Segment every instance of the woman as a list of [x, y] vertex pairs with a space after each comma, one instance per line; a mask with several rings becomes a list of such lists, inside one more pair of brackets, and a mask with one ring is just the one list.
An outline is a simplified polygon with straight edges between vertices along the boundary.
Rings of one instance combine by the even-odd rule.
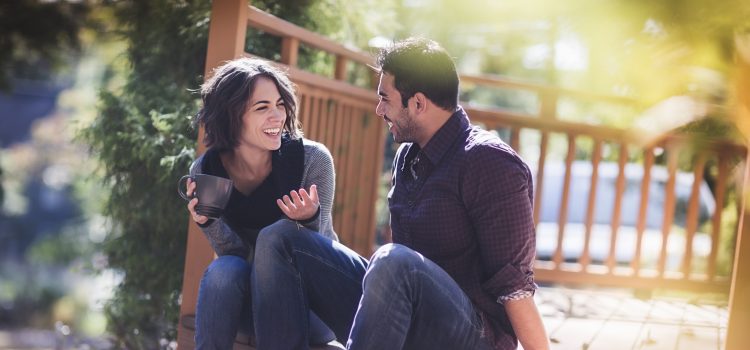
[[[192, 219], [200, 226], [218, 256], [206, 270], [200, 284], [196, 315], [196, 344], [198, 349], [231, 349], [238, 328], [243, 325], [254, 334], [258, 349], [303, 349], [312, 344], [326, 343], [336, 338], [345, 343], [361, 294], [361, 282], [368, 261], [339, 243], [332, 226], [331, 212], [334, 195], [334, 169], [331, 155], [324, 145], [302, 138], [296, 114], [296, 103], [293, 86], [285, 74], [262, 60], [243, 58], [231, 61], [220, 67], [201, 89], [203, 104], [193, 123], [204, 127], [207, 151], [191, 165], [191, 174], [204, 173], [233, 179], [234, 188], [224, 213], [216, 220], [197, 214], [195, 210], [198, 200], [194, 198], [187, 204]], [[196, 184], [188, 181], [187, 194], [194, 191]]]

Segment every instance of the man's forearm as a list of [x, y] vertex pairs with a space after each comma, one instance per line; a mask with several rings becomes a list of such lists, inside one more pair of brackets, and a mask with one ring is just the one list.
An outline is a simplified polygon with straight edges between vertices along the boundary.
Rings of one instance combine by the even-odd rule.
[[503, 303], [514, 330], [522, 346], [526, 350], [549, 349], [549, 344], [546, 332], [540, 315], [535, 305], [533, 297], [530, 297], [518, 300], [511, 300]]

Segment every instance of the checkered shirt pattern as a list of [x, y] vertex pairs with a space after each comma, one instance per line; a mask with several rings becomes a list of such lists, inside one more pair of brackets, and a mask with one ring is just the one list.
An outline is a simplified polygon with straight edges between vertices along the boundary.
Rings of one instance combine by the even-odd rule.
[[535, 233], [532, 215], [533, 187], [531, 172], [519, 155], [493, 133], [471, 125], [465, 111], [459, 107], [422, 150], [416, 143], [405, 143], [401, 145], [394, 160], [392, 186], [388, 195], [393, 242], [412, 248], [436, 263], [448, 273], [468, 295], [485, 320], [489, 321], [484, 328], [494, 336], [496, 348], [515, 348], [516, 339], [502, 303], [510, 298], [533, 295], [536, 288], [532, 267], [535, 254]]

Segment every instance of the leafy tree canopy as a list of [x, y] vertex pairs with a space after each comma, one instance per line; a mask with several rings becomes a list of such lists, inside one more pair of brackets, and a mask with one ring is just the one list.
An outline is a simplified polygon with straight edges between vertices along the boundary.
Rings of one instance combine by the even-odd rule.
[[42, 79], [48, 78], [57, 70], [65, 67], [78, 51], [80, 47], [79, 32], [81, 28], [87, 25], [86, 20], [90, 7], [88, 3], [84, 2], [75, 3], [69, 2], [46, 2], [35, 0], [0, 1], [0, 90], [7, 90], [11, 88], [11, 78]]

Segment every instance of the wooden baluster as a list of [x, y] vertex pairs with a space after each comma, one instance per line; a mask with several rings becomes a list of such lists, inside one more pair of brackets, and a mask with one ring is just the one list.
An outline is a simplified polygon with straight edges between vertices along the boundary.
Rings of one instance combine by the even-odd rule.
[[619, 225], [620, 225], [622, 206], [622, 199], [625, 187], [625, 169], [628, 158], [628, 148], [626, 143], [622, 142], [620, 145], [618, 163], [618, 176], [616, 182], [616, 191], [611, 222], [611, 229], [610, 248], [606, 264], [608, 268], [609, 273], [613, 273], [616, 265], [616, 250]]
[[593, 224], [595, 212], [597, 187], [598, 181], [598, 167], [601, 160], [601, 156], [602, 140], [595, 137], [592, 158], [592, 172], [588, 197], [588, 202], [585, 220], [585, 228], [584, 245], [582, 255], [579, 260], [583, 270], [585, 271], [590, 261], [590, 252], [591, 230]]
[[309, 133], [308, 138], [315, 140], [319, 140], [321, 133], [320, 127], [322, 98], [320, 96], [317, 92], [312, 99], [309, 123], [309, 127], [308, 131]]
[[305, 89], [298, 89], [299, 99], [298, 101], [299, 105], [297, 110], [297, 114], [298, 120], [304, 133], [306, 134], [308, 125], [307, 115], [310, 108], [310, 96], [309, 92]]
[[572, 173], [572, 165], [575, 154], [575, 140], [576, 136], [573, 134], [568, 134], [568, 149], [566, 159], [566, 167], [563, 184], [563, 188], [558, 221], [558, 237], [556, 250], [552, 259], [558, 269], [563, 260], [563, 245], [565, 226], [567, 221], [568, 205], [568, 199], [570, 191], [570, 181]]
[[708, 269], [707, 273], [709, 281], [713, 281], [716, 276], [716, 270], [718, 249], [721, 236], [722, 216], [726, 192], [726, 186], [729, 173], [727, 155], [720, 152], [718, 156], [718, 175], [715, 187], [715, 210], [712, 218], [711, 249], [708, 261]]
[[326, 112], [324, 116], [325, 122], [323, 137], [323, 141], [326, 145], [333, 142], [335, 126], [335, 122], [339, 101], [331, 94], [326, 101]]
[[654, 148], [649, 148], [644, 151], [644, 166], [641, 187], [641, 198], [639, 208], [638, 221], [636, 227], [636, 242], [634, 256], [631, 265], [636, 276], [640, 274], [640, 265], [642, 242], [647, 219], [647, 212], [649, 200], [649, 196], [651, 177], [651, 171], [654, 161]]
[[343, 185], [339, 192], [347, 205], [342, 209], [344, 237], [342, 237], [342, 242], [348, 246], [353, 242], [352, 235], [356, 234], [353, 231], [353, 222], [352, 218], [355, 207], [352, 200], [354, 197], [354, 181], [356, 180], [352, 175], [355, 165], [355, 155], [357, 151], [354, 145], [354, 141], [353, 133], [356, 128], [354, 121], [354, 107], [349, 105], [346, 108], [344, 127], [344, 137], [343, 146], [346, 162], [346, 166], [342, 169], [340, 175], [336, 178], [341, 178]]
[[[354, 208], [351, 228], [356, 234], [352, 242], [352, 246], [357, 251], [365, 254], [370, 249], [363, 249], [366, 245], [361, 236], [363, 228], [361, 210], [363, 210], [362, 203], [365, 198], [365, 181], [366, 177], [364, 173], [366, 168], [365, 158], [361, 150], [364, 149], [366, 133], [364, 129], [364, 115], [365, 113], [361, 107], [354, 108], [354, 117], [353, 149], [358, 151], [353, 153], [351, 159], [354, 164], [354, 169], [352, 169], [352, 176], [355, 180], [353, 190], [353, 198], [350, 202]], [[369, 203], [364, 204], [371, 205]]]
[[[331, 143], [326, 145], [332, 153], [334, 163], [334, 167], [336, 174], [340, 171], [339, 167], [343, 164], [343, 159], [341, 149], [342, 132], [344, 103], [340, 100], [336, 106], [336, 111], [334, 119], [334, 132]], [[336, 176], [336, 192], [334, 197], [333, 218], [335, 224], [334, 228], [339, 233], [342, 229], [341, 222], [343, 202], [343, 197], [340, 192], [342, 188], [340, 176]]]
[[324, 144], [328, 144], [329, 123], [332, 117], [333, 104], [334, 102], [330, 95], [321, 98], [320, 105], [319, 118], [318, 127], [319, 129], [318, 138], [316, 141], [320, 142]]
[[380, 130], [380, 125], [375, 123], [375, 117], [373, 113], [363, 108], [359, 110], [361, 111], [363, 124], [359, 127], [363, 130], [361, 150], [360, 154], [362, 154], [359, 179], [359, 196], [357, 204], [357, 232], [359, 232], [359, 242], [357, 250], [363, 254], [368, 254], [373, 243], [374, 230], [370, 229], [370, 225], [371, 219], [374, 215], [373, 207], [376, 202], [374, 197], [375, 193], [368, 185], [378, 178], [379, 170], [375, 168], [376, 162], [372, 161], [370, 157], [364, 155], [375, 154], [375, 146], [380, 144], [376, 138], [376, 129]]
[[666, 267], [666, 263], [668, 255], [668, 245], [675, 212], [675, 189], [678, 155], [676, 147], [667, 147], [667, 161], [668, 179], [665, 188], [665, 198], [663, 219], [662, 226], [662, 242], [657, 267], [659, 277], [663, 277]]
[[539, 220], [540, 216], [541, 208], [540, 206], [541, 202], [544, 178], [544, 172], [548, 140], [548, 133], [542, 130], [541, 135], [539, 157], [536, 180], [534, 191], [534, 199], [533, 218], [535, 226], [539, 224]]
[[513, 126], [515, 127], [511, 127], [511, 131], [510, 144], [511, 148], [520, 154], [520, 129], [521, 128]]
[[[383, 153], [385, 148], [386, 134], [385, 123], [383, 119], [373, 113], [372, 116], [374, 118], [373, 125], [375, 129], [372, 132], [376, 138], [376, 145], [372, 152]], [[375, 177], [375, 182], [379, 186], [372, 186], [371, 193], [372, 200], [369, 204], [371, 207], [376, 205], [379, 194], [380, 182], [383, 167], [384, 157], [377, 157], [376, 162], [373, 162], [374, 168], [372, 171]], [[365, 253], [370, 255], [374, 252], [376, 231], [368, 228], [376, 228], [377, 212], [377, 207], [376, 210], [369, 210], [370, 216], [369, 224], [367, 227], [369, 247], [372, 247], [370, 251]]]
[[334, 156], [335, 165], [340, 164], [342, 160], [341, 159], [340, 151], [341, 147], [343, 119], [344, 121], [345, 116], [343, 115], [344, 111], [344, 102], [340, 100], [336, 104], [335, 112], [333, 118], [332, 134], [330, 140], [330, 144], [327, 146]]
[[706, 162], [706, 155], [702, 153], [699, 154], [694, 166], [692, 189], [688, 204], [686, 222], [685, 247], [682, 264], [682, 271], [684, 275], [684, 279], [689, 279], [691, 273], [691, 269], [693, 240], [697, 229], [700, 203], [699, 201], [701, 185], [703, 181], [703, 174]]

